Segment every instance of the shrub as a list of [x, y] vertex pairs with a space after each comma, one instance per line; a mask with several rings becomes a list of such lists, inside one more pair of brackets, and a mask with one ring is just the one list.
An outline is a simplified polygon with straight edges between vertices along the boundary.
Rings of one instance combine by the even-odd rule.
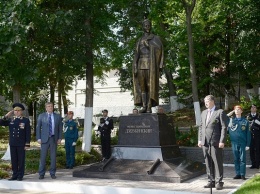
[[[92, 131], [92, 135], [91, 144], [94, 145], [101, 145], [101, 143], [100, 134], [96, 134], [96, 133], [93, 129]], [[111, 145], [117, 145], [118, 141], [118, 131], [117, 131], [115, 136], [113, 137], [111, 137]]]
[[5, 171], [2, 171], [0, 168], [0, 178], [4, 178], [4, 179], [9, 177], [9, 173]]
[[178, 127], [176, 127], [175, 132], [176, 141], [177, 145], [182, 146], [197, 146], [198, 140], [198, 127], [191, 127], [189, 131], [182, 131], [184, 132], [179, 131]]
[[91, 136], [92, 140], [91, 138], [91, 144], [94, 145], [100, 145], [101, 143], [100, 137], [96, 132], [95, 130], [92, 130], [92, 138]]
[[[175, 129], [176, 144], [180, 146], [187, 146], [191, 147], [192, 146], [196, 147], [198, 142], [198, 127], [190, 127], [190, 130], [188, 131], [180, 131], [177, 126]], [[230, 135], [227, 135], [226, 144], [225, 142], [225, 147], [229, 147], [231, 146], [231, 142], [229, 136]]]
[[[34, 150], [30, 150], [26, 151], [25, 172], [25, 174], [29, 174], [38, 172], [40, 157], [40, 149], [36, 149]], [[101, 156], [98, 152], [93, 149], [92, 148], [90, 153], [88, 153], [81, 151], [76, 151], [75, 156], [75, 165], [82, 165], [100, 161], [101, 157]], [[57, 149], [57, 159], [56, 157], [57, 162], [56, 163], [57, 169], [60, 169], [65, 168], [66, 164], [66, 154], [65, 149], [63, 145], [59, 145]], [[11, 164], [3, 161], [0, 161], [0, 178], [7, 178], [10, 176], [11, 172]], [[50, 156], [48, 153], [46, 160], [46, 169], [49, 169], [50, 165]], [[75, 150], [80, 150], [77, 146]]]

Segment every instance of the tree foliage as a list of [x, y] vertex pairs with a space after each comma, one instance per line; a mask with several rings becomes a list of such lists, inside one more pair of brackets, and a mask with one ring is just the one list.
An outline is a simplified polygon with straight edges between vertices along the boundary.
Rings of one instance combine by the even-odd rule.
[[[119, 69], [121, 90], [132, 89], [132, 63], [134, 46], [142, 31], [141, 23], [145, 16], [152, 20], [153, 26], [152, 31], [162, 38], [165, 50], [165, 67], [173, 76], [173, 82], [177, 88], [176, 92], [179, 97], [185, 99], [192, 94], [189, 60], [185, 13], [181, 1], [147, 0], [90, 0], [86, 1], [76, 0], [11, 0], [0, 2], [0, 74], [2, 79], [0, 83], [1, 89], [0, 94], [12, 99], [15, 92], [20, 93], [22, 101], [28, 104], [40, 99], [42, 91], [47, 90], [54, 100], [54, 91], [59, 91], [59, 101], [66, 95], [74, 80], [84, 78], [88, 70], [86, 66], [88, 62], [93, 63], [93, 73], [102, 81], [104, 77], [103, 72], [112, 69]], [[197, 73], [198, 90], [199, 100], [209, 93], [223, 97], [228, 89], [230, 95], [239, 99], [239, 95], [235, 91], [238, 82], [242, 85], [258, 83], [259, 77], [259, 38], [260, 2], [256, 0], [222, 1], [198, 0], [192, 15], [192, 33], [195, 51], [194, 57]], [[86, 54], [90, 52], [92, 56]]]

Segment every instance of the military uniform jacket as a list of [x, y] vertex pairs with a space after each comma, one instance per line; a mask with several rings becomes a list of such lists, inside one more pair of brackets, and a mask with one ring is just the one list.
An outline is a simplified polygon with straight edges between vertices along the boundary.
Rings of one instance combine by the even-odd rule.
[[249, 123], [246, 119], [242, 117], [241, 119], [233, 118], [230, 119], [228, 127], [228, 132], [230, 136], [231, 142], [237, 144], [243, 145], [248, 147], [250, 146], [251, 136], [249, 128]]
[[66, 127], [66, 132], [64, 134], [65, 139], [73, 139], [73, 142], [76, 142], [78, 138], [78, 132], [77, 123], [75, 121], [71, 120], [69, 122], [69, 120], [65, 122], [64, 127], [65, 129]]
[[28, 118], [23, 117], [17, 118], [13, 117], [12, 119], [0, 119], [0, 125], [3, 126], [9, 126], [9, 145], [12, 146], [30, 146], [31, 134], [30, 122]]
[[259, 115], [257, 112], [255, 116], [252, 116], [252, 115], [250, 112], [246, 117], [250, 124], [250, 129], [253, 134], [255, 133], [259, 133], [260, 131], [260, 120]]
[[98, 130], [103, 134], [109, 134], [110, 136], [111, 131], [111, 129], [112, 131], [114, 127], [113, 123], [113, 119], [112, 119], [108, 117], [103, 119], [105, 120], [105, 122], [102, 126], [100, 125], [99, 124]]

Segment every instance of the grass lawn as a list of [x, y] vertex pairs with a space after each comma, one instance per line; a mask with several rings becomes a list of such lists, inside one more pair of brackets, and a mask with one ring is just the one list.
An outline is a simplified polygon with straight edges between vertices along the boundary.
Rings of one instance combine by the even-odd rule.
[[259, 194], [260, 192], [260, 175], [258, 175], [249, 180], [244, 183], [246, 184], [244, 184], [233, 194]]

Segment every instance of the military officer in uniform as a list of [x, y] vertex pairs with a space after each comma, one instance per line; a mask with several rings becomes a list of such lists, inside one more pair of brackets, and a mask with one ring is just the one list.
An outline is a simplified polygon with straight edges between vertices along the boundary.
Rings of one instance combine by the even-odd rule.
[[234, 158], [235, 169], [236, 175], [233, 179], [241, 179], [245, 180], [246, 166], [246, 150], [248, 150], [250, 145], [251, 137], [250, 131], [249, 128], [249, 122], [243, 117], [241, 115], [243, 111], [241, 107], [241, 106], [238, 105], [234, 107], [234, 109], [236, 117], [234, 118], [230, 118], [230, 120], [228, 126], [228, 132], [230, 136]]
[[66, 167], [67, 169], [71, 169], [74, 167], [75, 163], [75, 152], [76, 142], [78, 138], [78, 131], [77, 124], [73, 119], [74, 114], [73, 111], [69, 111], [67, 114], [67, 119], [65, 119], [63, 128], [65, 141], [66, 159]]
[[111, 129], [112, 131], [114, 127], [113, 125], [113, 121], [112, 119], [108, 117], [108, 109], [107, 111], [106, 109], [102, 111], [103, 115], [103, 118], [100, 119], [100, 124], [98, 128], [101, 134], [101, 145], [103, 161], [109, 159], [111, 154]]
[[250, 124], [251, 136], [250, 153], [250, 157], [252, 164], [251, 169], [255, 169], [253, 168], [259, 169], [260, 161], [260, 118], [258, 113], [257, 112], [257, 108], [255, 104], [251, 105], [251, 113], [249, 113], [246, 117]]
[[[9, 112], [5, 115], [3, 119], [0, 119], [0, 125], [3, 126], [9, 126], [9, 141], [11, 157], [12, 171], [13, 172], [12, 176], [9, 180], [11, 181], [14, 180], [22, 181], [23, 179], [25, 167], [25, 150], [30, 147], [31, 133], [30, 123], [29, 119], [22, 116], [23, 110], [25, 109], [23, 105], [20, 103], [14, 103], [12, 107], [13, 107], [13, 110]], [[14, 114], [14, 117], [11, 117], [12, 114]]]

